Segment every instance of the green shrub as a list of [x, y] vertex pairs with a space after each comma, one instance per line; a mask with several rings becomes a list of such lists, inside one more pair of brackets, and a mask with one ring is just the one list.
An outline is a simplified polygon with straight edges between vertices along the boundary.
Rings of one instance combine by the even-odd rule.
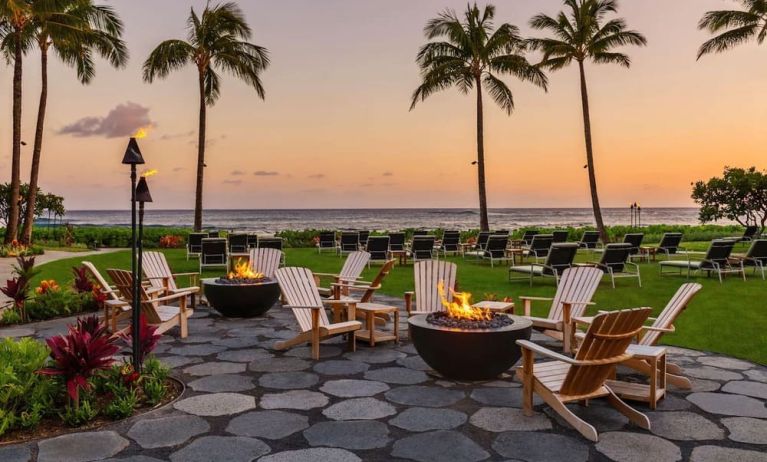
[[56, 317], [65, 316], [95, 311], [99, 309], [99, 304], [92, 293], [78, 293], [72, 290], [68, 287], [61, 287], [56, 290], [49, 290], [38, 294], [32, 299], [26, 303], [25, 307], [29, 320], [36, 321], [50, 319]]
[[105, 407], [104, 412], [110, 419], [117, 420], [126, 418], [132, 415], [136, 406], [137, 406], [139, 400], [136, 391], [133, 389], [125, 389], [125, 391], [119, 395], [115, 395], [114, 399]]
[[93, 420], [98, 414], [98, 410], [95, 406], [91, 405], [91, 401], [87, 399], [81, 398], [79, 402], [79, 406], [77, 406], [70, 404], [65, 405], [63, 412], [59, 414], [63, 422], [69, 426], [74, 427], [78, 427]]
[[38, 374], [37, 371], [45, 366], [50, 351], [45, 345], [30, 338], [25, 338], [20, 340], [6, 339], [0, 341], [0, 436], [8, 431], [21, 427], [34, 427], [51, 408], [56, 390], [56, 381], [50, 377]]
[[0, 317], [0, 324], [8, 325], [9, 324], [16, 324], [22, 321], [21, 317], [18, 311], [11, 308], [9, 308], [2, 312], [2, 317]]
[[164, 381], [149, 377], [145, 377], [142, 381], [142, 386], [146, 399], [147, 403], [153, 406], [161, 402], [167, 394], [167, 389]]

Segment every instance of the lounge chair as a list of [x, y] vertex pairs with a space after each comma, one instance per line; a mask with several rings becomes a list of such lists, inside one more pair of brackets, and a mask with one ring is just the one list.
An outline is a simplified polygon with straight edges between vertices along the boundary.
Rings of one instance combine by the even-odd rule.
[[668, 232], [663, 234], [661, 241], [656, 247], [648, 247], [648, 251], [653, 255], [664, 254], [667, 260], [680, 253], [681, 250], [680, 245], [684, 234], [677, 232]]
[[249, 266], [252, 271], [263, 274], [266, 278], [274, 278], [275, 273], [281, 264], [284, 258], [281, 250], [270, 248], [258, 248], [256, 249], [251, 249], [249, 256]]
[[521, 238], [521, 242], [522, 240], [526, 246], [530, 246], [532, 243], [533, 237], [541, 233], [537, 230], [525, 230]]
[[741, 259], [744, 267], [753, 267], [755, 275], [758, 269], [761, 273], [763, 281], [765, 278], [765, 266], [767, 266], [767, 239], [757, 239], [752, 241], [752, 243], [746, 255]]
[[[191, 301], [191, 308], [196, 308], [196, 296], [200, 291], [199, 282], [200, 272], [173, 273], [169, 265], [165, 256], [162, 252], [151, 251], [143, 252], [142, 268], [144, 275], [149, 281], [151, 286], [157, 289], [164, 295], [172, 295], [183, 292], [189, 294]], [[177, 277], [188, 277], [189, 286], [181, 287], [177, 285]]]
[[[633, 337], [641, 331], [643, 324], [651, 312], [649, 307], [601, 314], [595, 318], [574, 358], [565, 356], [526, 340], [520, 340], [516, 342], [522, 349], [522, 367], [517, 369], [516, 374], [523, 384], [523, 411], [528, 416], [533, 416], [533, 395], [537, 394], [558, 414], [586, 438], [594, 442], [598, 441], [598, 434], [595, 428], [573, 413], [565, 404], [573, 402], [587, 402], [592, 399], [605, 397], [615, 409], [641, 428], [650, 430], [650, 422], [647, 417], [624, 402], [611, 390], [609, 378], [614, 374], [615, 366], [630, 358], [631, 354], [626, 351]], [[534, 358], [536, 353], [554, 360], [535, 363]]]
[[532, 236], [529, 246], [522, 253], [523, 257], [535, 257], [536, 262], [543, 258], [547, 257], [553, 242], [553, 236], [549, 234], [537, 234]]
[[565, 230], [556, 230], [552, 232], [553, 240], [552, 238], [552, 243], [556, 244], [557, 243], [563, 243], [567, 242], [569, 235], [569, 231]]
[[754, 225], [750, 225], [745, 228], [743, 235], [741, 237], [737, 238], [738, 242], [750, 242], [760, 237], [757, 235], [761, 227]]
[[405, 292], [405, 306], [409, 315], [424, 314], [444, 310], [438, 288], [441, 281], [445, 288], [445, 295], [448, 301], [453, 301], [453, 291], [456, 286], [457, 265], [451, 262], [434, 260], [428, 260], [414, 263], [414, 272], [415, 290]]
[[319, 233], [318, 239], [317, 246], [318, 253], [322, 253], [323, 250], [327, 250], [336, 251], [336, 233], [332, 231], [324, 231]]
[[405, 244], [406, 238], [405, 233], [399, 232], [389, 233], [389, 252], [401, 252], [406, 250], [406, 246]]
[[482, 251], [478, 253], [478, 257], [484, 260], [489, 260], [492, 268], [496, 262], [498, 261], [502, 262], [509, 259], [506, 254], [509, 238], [507, 235], [493, 235], [489, 237], [485, 247]]
[[477, 236], [476, 240], [473, 246], [471, 246], [466, 250], [464, 251], [463, 255], [464, 259], [466, 255], [476, 255], [475, 252], [480, 252], [486, 247], [487, 241], [492, 233], [488, 231], [480, 231]]
[[368, 264], [375, 262], [386, 262], [389, 257], [389, 244], [390, 240], [389, 236], [372, 236], [368, 237], [366, 249], [370, 256]]
[[244, 233], [233, 233], [228, 235], [228, 252], [231, 254], [244, 254], [248, 252], [248, 235]]
[[500, 230], [496, 230], [492, 232], [492, 235], [501, 235], [508, 236], [510, 235], [510, 231], [507, 229], [502, 229]]
[[[371, 257], [370, 253], [362, 251], [355, 251], [349, 253], [339, 273], [314, 273], [315, 281], [318, 285], [321, 278], [329, 278], [333, 280], [332, 283], [339, 284], [351, 284], [360, 279], [362, 273]], [[332, 295], [332, 284], [326, 288], [320, 287], [318, 290], [320, 294], [327, 297]]]
[[359, 234], [356, 232], [342, 232], [340, 238], [339, 243], [337, 247], [337, 254], [340, 256], [359, 250]]
[[640, 251], [644, 237], [644, 233], [628, 233], [624, 235], [623, 244], [630, 244], [631, 248], [630, 247], [629, 259], [631, 259], [640, 256]]
[[[186, 338], [188, 334], [187, 319], [193, 315], [193, 309], [187, 308], [186, 301], [188, 293], [182, 292], [157, 298], [153, 298], [144, 286], [140, 285], [139, 290], [141, 311], [144, 315], [148, 324], [157, 328], [156, 333], [161, 334], [174, 327], [179, 325], [181, 338]], [[133, 295], [133, 275], [128, 271], [108, 268], [107, 272], [124, 298], [125, 305], [130, 305]], [[172, 306], [167, 303], [178, 302], [180, 306]], [[111, 327], [116, 330], [116, 324]]]
[[202, 251], [200, 255], [199, 272], [202, 273], [204, 269], [220, 267], [228, 268], [227, 242], [225, 238], [206, 238], [202, 240]]
[[251, 233], [250, 232], [247, 236], [247, 245], [248, 249], [251, 249], [258, 248], [258, 243], [259, 239], [257, 234]]
[[578, 243], [581, 248], [589, 250], [593, 250], [600, 247], [600, 233], [597, 231], [584, 231], [583, 235]]
[[364, 230], [358, 232], [358, 237], [359, 245], [361, 249], [365, 249], [370, 235], [370, 231]]
[[444, 256], [447, 256], [448, 253], [455, 254], [461, 251], [460, 238], [460, 232], [456, 230], [445, 230], [442, 239], [437, 248], [438, 253], [440, 253]]
[[[573, 341], [572, 318], [582, 316], [587, 306], [593, 304], [591, 301], [595, 292], [604, 273], [601, 269], [593, 267], [574, 267], [563, 270], [554, 298], [520, 296], [519, 299], [523, 302], [524, 316], [531, 320], [533, 324], [533, 328], [540, 331], [546, 335], [563, 342], [563, 350], [568, 354], [571, 350]], [[546, 318], [532, 316], [532, 301], [551, 301], [551, 306]]]
[[610, 276], [612, 287], [615, 288], [615, 278], [636, 278], [641, 289], [641, 279], [640, 270], [638, 265], [629, 261], [633, 247], [631, 243], [610, 243], [603, 249], [602, 256], [599, 262], [580, 264], [577, 266], [594, 266], [599, 268]]
[[[272, 236], [268, 236], [266, 237], [260, 237], [258, 245], [259, 248], [270, 248], [280, 250], [282, 250], [284, 245], [282, 237]], [[283, 260], [284, 263], [284, 257]]]
[[212, 230], [207, 233], [207, 237], [210, 238], [219, 238], [221, 237], [220, 233], [221, 235], [220, 231], [216, 230]]
[[[631, 353], [640, 351], [642, 347], [654, 347], [665, 333], [675, 333], [674, 323], [678, 317], [687, 307], [696, 294], [702, 289], [702, 285], [697, 283], [685, 283], [678, 289], [657, 318], [648, 318], [653, 324], [644, 327], [636, 343], [629, 346], [627, 351]], [[692, 385], [690, 380], [682, 375], [682, 368], [667, 361], [666, 368], [666, 381], [682, 389], [691, 389]], [[649, 362], [631, 358], [621, 364], [650, 376], [651, 370]], [[574, 323], [587, 325], [593, 323], [593, 317], [579, 317], [574, 319]], [[584, 334], [577, 333], [575, 337], [582, 339]]]
[[[288, 308], [292, 310], [298, 323], [301, 332], [293, 338], [275, 342], [274, 349], [282, 350], [308, 342], [311, 343], [312, 358], [318, 360], [320, 356], [319, 347], [320, 341], [338, 335], [347, 334], [350, 351], [356, 350], [355, 331], [360, 329], [362, 325], [356, 318], [356, 302], [352, 300], [333, 300], [323, 299], [318, 292], [312, 272], [308, 268], [286, 267], [277, 270], [275, 274], [284, 298], [287, 304], [283, 304], [283, 308]], [[330, 322], [324, 307], [325, 304], [340, 304], [347, 308], [346, 321], [334, 323]]]
[[741, 261], [730, 260], [730, 256], [736, 241], [729, 239], [718, 239], [712, 241], [703, 259], [701, 260], [690, 260], [688, 255], [688, 261], [678, 260], [672, 260], [662, 261], [659, 263], [661, 276], [669, 272], [663, 273], [663, 268], [668, 268], [677, 269], [679, 274], [686, 270], [688, 279], [693, 273], [705, 271], [709, 276], [712, 272], [717, 274], [721, 284], [723, 280], [722, 276], [728, 274], [740, 274], [744, 280], [746, 279], [744, 267], [744, 263]]
[[[571, 267], [579, 247], [577, 243], [556, 243], [551, 245], [550, 251], [543, 264], [537, 263], [526, 265], [511, 266], [509, 269], [509, 280], [525, 280], [529, 279], [531, 287], [533, 282], [534, 277], [554, 277], [557, 285], [561, 275], [566, 269]], [[512, 273], [520, 273], [526, 276], [516, 278], [512, 277]]]
[[415, 262], [423, 260], [430, 260], [434, 258], [434, 248], [435, 240], [434, 236], [414, 236], [409, 253], [411, 258]]
[[429, 235], [429, 231], [424, 229], [413, 230], [413, 237], [420, 236], [427, 236]]
[[202, 239], [208, 237], [208, 233], [190, 233], [188, 236], [186, 250], [186, 258], [188, 261], [190, 257], [199, 257], [202, 251]]

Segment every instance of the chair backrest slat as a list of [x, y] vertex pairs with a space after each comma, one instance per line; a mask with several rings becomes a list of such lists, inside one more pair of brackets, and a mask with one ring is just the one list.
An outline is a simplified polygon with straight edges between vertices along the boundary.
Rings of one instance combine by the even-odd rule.
[[[292, 267], [284, 267], [279, 269], [274, 273], [288, 306], [305, 307], [315, 307], [319, 309], [319, 320], [320, 326], [326, 326], [330, 324], [326, 313], [312, 273], [308, 268]], [[310, 309], [302, 308], [293, 308], [292, 310], [298, 322], [302, 332], [310, 331], [312, 327], [312, 314]]]
[[561, 276], [554, 299], [548, 315], [549, 319], [560, 321], [563, 319], [562, 302], [572, 302], [571, 315], [574, 317], [581, 316], [587, 307], [587, 303], [591, 301], [604, 274], [601, 269], [594, 267], [574, 267], [565, 269]]
[[166, 257], [163, 253], [154, 251], [143, 252], [142, 268], [144, 273], [149, 279], [151, 286], [158, 288], [165, 288], [165, 281], [167, 281], [167, 288], [173, 291], [178, 288], [172, 275], [172, 271], [168, 264]]
[[359, 278], [370, 259], [370, 253], [362, 251], [356, 251], [349, 253], [339, 274], [342, 279], [349, 280], [355, 280]]
[[119, 300], [120, 298], [117, 293], [110, 291], [110, 285], [107, 282], [92, 262], [88, 261], [81, 261], [82, 265], [86, 268], [91, 277], [95, 279], [98, 285], [105, 291], [109, 291], [107, 294], [107, 297], [112, 300]]
[[[702, 289], [702, 285], [698, 283], [686, 283], [681, 286], [670, 300], [652, 325], [653, 327], [667, 329], [671, 327], [677, 318], [687, 307], [696, 294]], [[655, 331], [647, 331], [641, 338], [638, 343], [641, 345], [656, 345], [663, 333]]]
[[448, 301], [452, 301], [452, 291], [449, 289], [455, 289], [457, 270], [457, 265], [453, 263], [441, 260], [428, 260], [424, 261], [420, 261], [414, 264], [414, 270], [416, 305], [416, 311], [427, 312], [441, 311], [443, 309], [439, 292], [438, 291], [438, 283], [443, 282], [445, 289], [445, 295]]
[[[124, 299], [129, 302], [133, 301], [133, 275], [128, 271], [116, 269], [108, 269], [107, 272]], [[153, 324], [158, 324], [162, 322], [155, 306], [143, 285], [139, 285], [140, 302], [141, 311], [146, 318], [148, 323]]]
[[360, 298], [360, 302], [363, 303], [371, 302], [374, 295], [377, 287], [379, 287], [391, 271], [395, 263], [395, 260], [387, 260], [384, 264], [375, 278], [371, 281], [370, 288], [367, 289]]
[[268, 278], [273, 278], [282, 261], [283, 256], [283, 252], [277, 249], [269, 248], [257, 248], [250, 250], [250, 269], [255, 272], [261, 273]]

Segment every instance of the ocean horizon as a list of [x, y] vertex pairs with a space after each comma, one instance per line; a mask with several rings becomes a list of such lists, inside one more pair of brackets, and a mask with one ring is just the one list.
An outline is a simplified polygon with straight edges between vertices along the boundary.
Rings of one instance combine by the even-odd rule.
[[[205, 210], [203, 214], [204, 228], [270, 233], [282, 230], [325, 229], [350, 229], [391, 230], [409, 228], [447, 228], [464, 230], [478, 228], [478, 210], [470, 208], [386, 208], [316, 209], [215, 209]], [[578, 227], [594, 225], [592, 210], [588, 208], [489, 208], [490, 227], [500, 229], [536, 226], [545, 227], [569, 226]], [[641, 209], [641, 225], [698, 225], [698, 207], [654, 207]], [[63, 222], [83, 226], [130, 226], [130, 210], [71, 210], [63, 217]], [[162, 227], [193, 226], [193, 209], [146, 210], [144, 221], [146, 226]], [[626, 208], [606, 208], [602, 210], [606, 225], [630, 225], [630, 209]], [[731, 224], [727, 220], [719, 224]]]

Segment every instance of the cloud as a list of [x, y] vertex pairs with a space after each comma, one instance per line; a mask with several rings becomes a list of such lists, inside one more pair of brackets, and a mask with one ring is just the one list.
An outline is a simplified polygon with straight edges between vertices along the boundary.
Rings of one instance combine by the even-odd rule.
[[224, 180], [223, 183], [225, 184], [238, 185], [242, 183], [242, 180]]
[[389, 171], [382, 173], [382, 176], [386, 177], [390, 177], [393, 176], [393, 173]]
[[326, 175], [324, 174], [319, 173], [317, 174], [313, 174], [308, 176], [307, 178], [314, 179], [320, 179], [325, 178]]
[[178, 138], [182, 138], [191, 136], [195, 134], [195, 130], [189, 130], [191, 131], [181, 133], [169, 134], [165, 134], [163, 135], [158, 139], [163, 140], [169, 140]]
[[235, 170], [231, 172], [232, 177], [233, 176], [240, 176], [245, 175], [245, 172], [244, 172], [240, 170]]
[[70, 135], [77, 137], [103, 137], [110, 138], [131, 136], [138, 128], [156, 126], [149, 116], [149, 108], [132, 102], [116, 105], [105, 117], [91, 116], [82, 118], [60, 129], [57, 134]]
[[260, 171], [256, 171], [252, 174], [255, 176], [278, 176], [280, 172], [274, 171], [270, 171], [258, 170]]

